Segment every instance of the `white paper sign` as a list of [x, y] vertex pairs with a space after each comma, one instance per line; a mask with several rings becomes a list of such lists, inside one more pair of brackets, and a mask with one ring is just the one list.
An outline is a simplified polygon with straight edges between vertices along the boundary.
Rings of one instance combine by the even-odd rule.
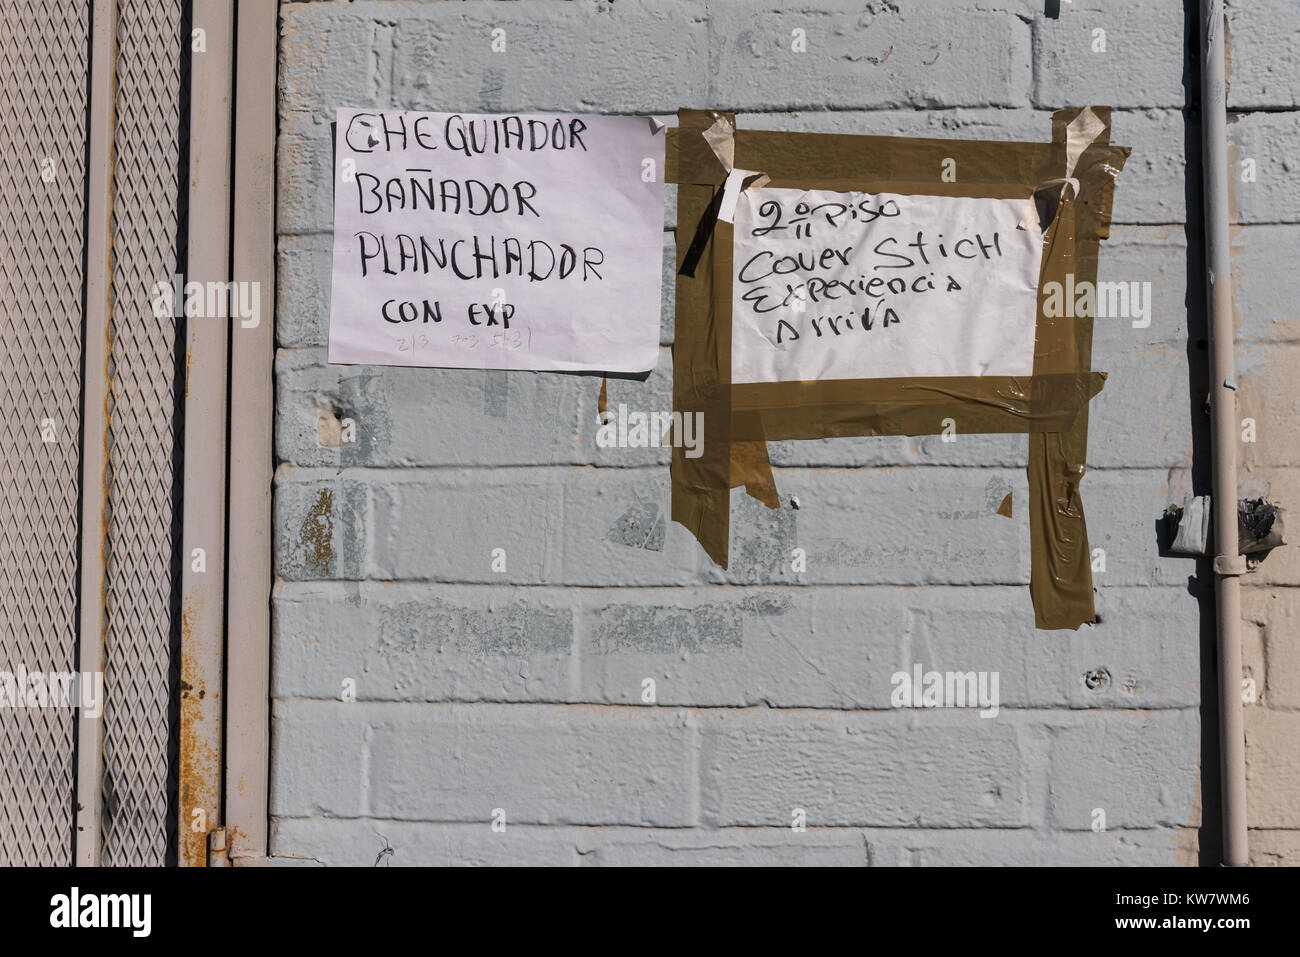
[[1026, 376], [1032, 375], [1041, 236], [1016, 228], [1027, 200], [764, 188], [741, 193], [734, 221], [732, 381], [738, 383], [895, 377]]
[[538, 114], [508, 115], [429, 113], [344, 108], [337, 112], [333, 267], [329, 343], [330, 362], [502, 369], [641, 372], [654, 368], [658, 355], [663, 237], [663, 171], [666, 136], [645, 117]]

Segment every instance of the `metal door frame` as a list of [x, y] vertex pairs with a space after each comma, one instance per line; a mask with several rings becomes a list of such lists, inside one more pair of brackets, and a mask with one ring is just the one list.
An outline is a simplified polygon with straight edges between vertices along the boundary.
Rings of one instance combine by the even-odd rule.
[[[177, 858], [182, 867], [207, 865], [210, 844], [222, 850], [218, 863], [264, 862], [268, 846], [272, 442], [274, 405], [276, 65], [279, 3], [260, 0], [192, 0], [187, 282], [256, 283], [260, 321], [250, 328], [230, 319], [187, 318], [182, 545], [182, 609]], [[106, 630], [108, 403], [112, 287], [113, 157], [118, 10], [117, 0], [93, 0], [88, 151], [86, 314], [79, 671], [103, 671]], [[104, 761], [103, 719], [78, 715], [75, 862], [84, 867], [101, 863]]]

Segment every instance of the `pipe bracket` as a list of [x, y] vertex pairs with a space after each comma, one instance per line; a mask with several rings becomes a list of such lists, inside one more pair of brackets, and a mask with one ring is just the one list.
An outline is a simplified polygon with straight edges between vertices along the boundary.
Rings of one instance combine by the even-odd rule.
[[1247, 572], [1247, 564], [1245, 556], [1239, 555], [1216, 555], [1214, 559], [1214, 574], [1224, 577], [1237, 577], [1243, 575]]

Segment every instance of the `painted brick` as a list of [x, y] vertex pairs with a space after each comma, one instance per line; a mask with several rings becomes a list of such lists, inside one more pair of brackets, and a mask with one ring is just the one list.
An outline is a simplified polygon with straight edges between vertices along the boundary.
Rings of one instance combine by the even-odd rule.
[[504, 809], [507, 822], [687, 826], [695, 823], [693, 720], [687, 715], [649, 709], [569, 709], [518, 705], [353, 705], [365, 711], [374, 732], [370, 747], [370, 808], [375, 817], [414, 820], [490, 822], [495, 808]]
[[1300, 712], [1274, 710], [1266, 708], [1248, 708], [1246, 712], [1246, 765], [1247, 805], [1250, 810], [1250, 824], [1255, 827], [1295, 829], [1300, 826], [1300, 757], [1295, 746], [1300, 730]]
[[1052, 734], [1050, 768], [1050, 819], [1053, 826], [1065, 830], [1091, 830], [1094, 826], [1096, 808], [1104, 812], [1106, 829], [1165, 826], [1195, 826], [1199, 821], [1199, 807], [1194, 804], [1199, 785], [1198, 762], [1200, 728], [1196, 710], [1102, 714], [1093, 711], [1074, 717]]
[[1260, 704], [1280, 709], [1300, 710], [1300, 589], [1274, 589], [1253, 587], [1248, 577], [1242, 592], [1243, 619], [1247, 625], [1253, 625], [1260, 637], [1260, 648], [1256, 659], [1261, 669], [1255, 674]]
[[[1159, 829], [1047, 835], [1013, 830], [824, 828], [795, 832], [788, 828], [668, 829], [615, 827], [587, 828], [508, 826], [504, 833], [494, 833], [485, 825], [313, 818], [276, 820], [272, 832], [273, 852], [307, 856], [331, 866], [609, 866], [774, 867], [805, 866], [995, 866], [1013, 864], [1041, 866], [1153, 866], [1195, 863], [1196, 832], [1189, 829]], [[1276, 847], [1299, 832], [1252, 832], [1252, 854], [1259, 846], [1263, 863], [1278, 863]]]
[[[526, 111], [673, 113], [681, 106], [706, 105], [710, 73], [708, 42], [710, 26], [704, 4], [626, 0], [616, 5], [583, 0], [577, 3], [477, 4], [382, 4], [396, 20], [392, 69], [395, 106], [415, 110]], [[505, 52], [492, 53], [493, 30], [504, 30]]]
[[1232, 245], [1234, 308], [1239, 324], [1238, 341], [1260, 343], [1288, 342], [1300, 339], [1300, 270], [1295, 270], [1293, 252], [1300, 244], [1300, 226], [1246, 226], [1235, 231]]
[[710, 826], [789, 826], [795, 808], [805, 809], [808, 826], [1015, 827], [1028, 823], [1023, 779], [1027, 771], [1012, 727], [997, 719], [983, 719], [969, 712], [920, 715], [750, 711], [710, 712], [701, 727], [701, 806], [703, 818]]
[[[295, 465], [396, 467], [440, 465], [484, 465], [577, 464], [588, 459], [578, 440], [578, 409], [584, 393], [599, 391], [599, 377], [561, 376], [509, 371], [328, 365], [324, 350], [282, 351], [277, 356], [280, 427], [277, 431], [277, 455]], [[343, 442], [339, 429], [344, 418], [355, 423], [355, 441]]]
[[556, 590], [530, 589], [503, 590], [489, 587], [330, 582], [283, 584], [272, 601], [276, 633], [293, 639], [275, 642], [273, 668], [275, 697], [340, 698], [349, 679], [357, 701], [446, 701], [488, 700], [495, 701], [569, 700], [574, 660], [574, 613], [571, 595]]
[[337, 817], [357, 817], [365, 812], [363, 795], [365, 774], [366, 728], [353, 706], [340, 703], [295, 701], [277, 703], [274, 707], [272, 748], [278, 759], [273, 765], [269, 814], [276, 816], [308, 817], [322, 815]]
[[1243, 109], [1294, 107], [1300, 104], [1300, 80], [1292, 66], [1300, 59], [1300, 31], [1297, 27], [1295, 5], [1287, 0], [1226, 0], [1228, 65], [1228, 103], [1230, 108]]
[[[1057, 108], [1082, 104], [1098, 104], [1129, 108], [1180, 108], [1185, 100], [1184, 75], [1185, 13], [1179, 4], [1100, 3], [1101, 10], [1063, 6], [1058, 19], [1037, 18], [1033, 21], [1035, 60], [1034, 104], [1040, 107]], [[1105, 52], [1093, 52], [1102, 37], [1096, 33], [1104, 30]]]
[[[756, 18], [753, 6], [738, 0], [714, 0], [708, 5], [713, 43], [710, 51], [717, 68], [709, 91], [715, 103], [726, 104], [739, 111], [815, 109], [922, 108], [945, 106], [1028, 106], [1032, 72], [1030, 26], [1013, 12], [973, 3], [935, 4], [922, 11], [903, 10], [896, 3], [862, 4], [848, 0], [775, 6]], [[794, 52], [795, 30], [802, 30], [806, 40], [806, 52]]]
[[[1297, 155], [1300, 151], [1300, 112], [1267, 112], [1233, 115], [1228, 126], [1232, 180], [1231, 185], [1235, 221], [1241, 223], [1300, 223], [1300, 200], [1293, 185]], [[1246, 180], [1244, 163], [1247, 159], [1254, 162], [1253, 180]]]

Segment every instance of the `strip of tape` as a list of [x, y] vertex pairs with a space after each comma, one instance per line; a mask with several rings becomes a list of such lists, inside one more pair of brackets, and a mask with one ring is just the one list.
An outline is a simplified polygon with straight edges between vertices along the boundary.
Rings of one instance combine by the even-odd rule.
[[734, 169], [734, 139], [735, 127], [727, 117], [719, 115], [712, 125], [703, 131], [702, 137], [712, 150], [725, 170], [729, 173]]
[[1066, 161], [1065, 176], [1044, 180], [1036, 186], [1026, 205], [1026, 209], [1018, 225], [1019, 229], [1042, 234], [1045, 219], [1050, 222], [1050, 216], [1045, 216], [1040, 212], [1037, 193], [1058, 188], [1057, 206], [1067, 200], [1067, 189], [1072, 188], [1074, 199], [1080, 195], [1080, 184], [1074, 174], [1080, 158], [1084, 152], [1107, 128], [1106, 123], [1089, 107], [1085, 107], [1067, 126], [1065, 143]]
[[742, 169], [731, 169], [724, 184], [722, 200], [717, 215], [718, 220], [733, 224], [739, 198], [742, 192], [752, 195], [771, 180], [766, 174]]

